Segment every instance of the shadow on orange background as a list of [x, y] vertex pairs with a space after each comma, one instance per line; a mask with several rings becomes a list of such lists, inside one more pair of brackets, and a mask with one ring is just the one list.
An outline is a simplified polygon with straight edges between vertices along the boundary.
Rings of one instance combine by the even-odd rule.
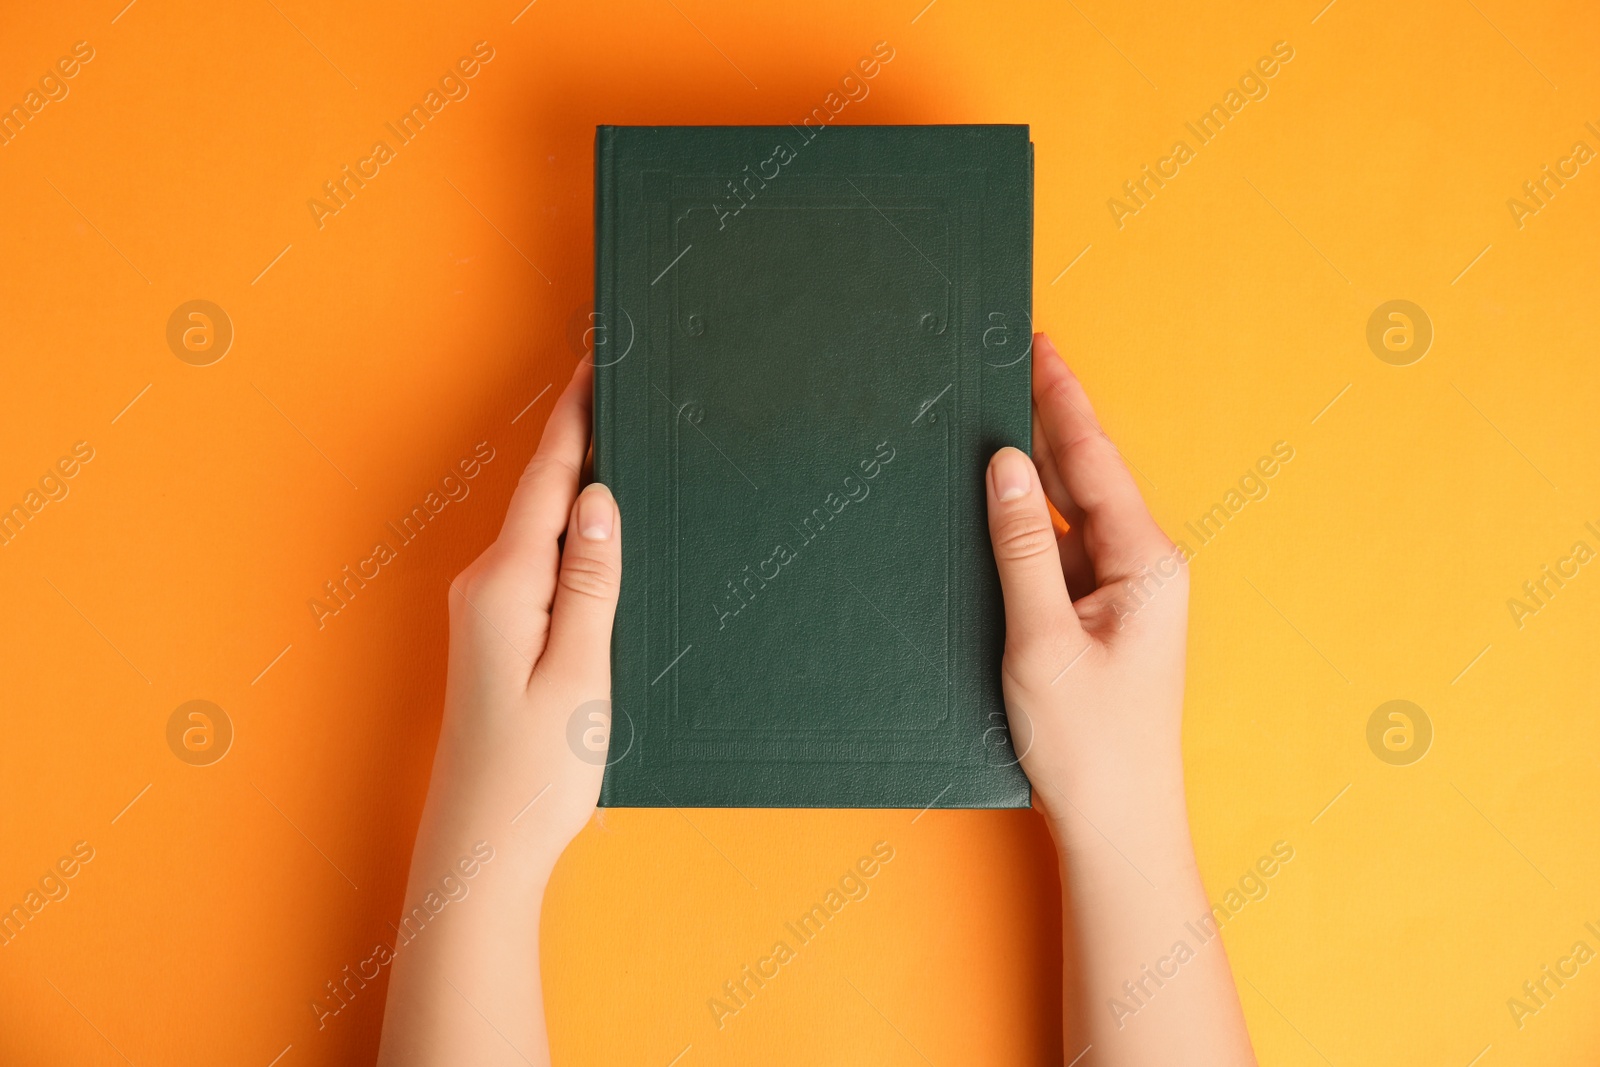
[[[1191, 800], [1202, 867], [1217, 900], [1280, 838], [1301, 856], [1227, 930], [1262, 1062], [1466, 1063], [1474, 1054], [1560, 1063], [1597, 1043], [1595, 989], [1578, 986], [1524, 1028], [1508, 1024], [1503, 1001], [1582, 933], [1600, 868], [1573, 840], [1595, 836], [1590, 692], [1596, 591], [1578, 585], [1526, 631], [1506, 625], [1502, 603], [1600, 514], [1591, 482], [1593, 383], [1596, 178], [1584, 178], [1520, 226], [1504, 203], [1599, 118], [1588, 9], [1249, 5], [1186, 13], [1105, 5], [821, 4], [787, 11], [685, 0], [589, 6], [558, 0], [418, 8], [263, 0], [226, 5], [116, 0], [0, 12], [0, 103], [27, 111], [1, 146], [0, 506], [23, 502], [79, 443], [92, 453], [0, 549], [7, 715], [0, 753], [0, 907], [20, 903], [79, 841], [93, 854], [0, 950], [0, 1062], [331, 1064], [371, 1061], [381, 1023], [382, 977], [319, 1028], [312, 1001], [392, 933], [443, 699], [446, 583], [490, 541], [552, 401], [581, 353], [575, 328], [592, 299], [592, 143], [595, 124], [798, 122], [881, 40], [895, 53], [839, 123], [1028, 122], [1037, 146], [1036, 313], [1085, 378], [1162, 521], [1175, 536], [1280, 437], [1303, 456], [1198, 559], [1188, 734]], [[560, 1063], [1061, 1063], [1059, 886], [1050, 839], [1034, 813], [610, 811], [571, 846], [548, 893], [543, 951], [553, 1048]], [[706, 1003], [878, 840], [897, 857], [802, 959], [720, 1029]], [[1130, 220], [1106, 205], [1278, 40], [1297, 50], [1271, 90]], [[494, 458], [336, 614], [327, 591], [474, 450]], [[1429, 707], [1438, 737], [1428, 760], [1401, 769], [1373, 759], [1362, 732], [1373, 707], [1400, 694]], [[1363, 338], [1372, 308], [1396, 295], [1424, 304], [1439, 330], [1429, 359], [1401, 370], [1378, 362]], [[234, 736], [221, 760], [197, 767], [168, 742], [174, 710], [197, 698], [219, 707]], [[219, 308], [234, 336], [215, 362], [168, 344], [168, 319], [193, 299]], [[490, 57], [410, 144], [387, 131], [475, 46]], [[333, 213], [326, 189], [382, 139], [395, 153]], [[1542, 707], [1539, 725], [1506, 737], [1505, 707]], [[1353, 602], [1348, 574], [1370, 581], [1382, 608]]]

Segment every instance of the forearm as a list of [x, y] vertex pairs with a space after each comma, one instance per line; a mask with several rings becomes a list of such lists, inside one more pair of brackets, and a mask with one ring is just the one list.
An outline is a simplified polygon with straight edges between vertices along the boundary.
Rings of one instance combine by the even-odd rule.
[[1123, 777], [1117, 788], [1095, 781], [1053, 798], [1051, 823], [1061, 854], [1066, 966], [1077, 974], [1076, 989], [1067, 987], [1066, 1018], [1080, 1021], [1076, 1040], [1069, 1023], [1066, 1063], [1090, 1047], [1078, 1067], [1166, 1067], [1177, 1062], [1198, 1067], [1253, 1067], [1254, 1061], [1228, 962], [1194, 859], [1180, 772], [1175, 766]]
[[[508, 507], [499, 536], [449, 587], [450, 653], [445, 708], [430, 786], [398, 925], [379, 1059], [386, 1067], [469, 1064], [543, 1064], [549, 1062], [540, 980], [539, 925], [545, 889], [560, 853], [591, 818], [600, 789], [607, 746], [590, 742], [597, 727], [608, 726], [609, 648], [621, 574], [621, 518], [614, 499], [602, 484], [578, 485], [588, 446], [592, 364], [582, 360], [558, 402]], [[574, 722], [586, 730], [581, 744], [571, 738]]]
[[387, 1067], [441, 1064], [541, 1064], [549, 1062], [539, 971], [539, 924], [544, 891], [561, 847], [542, 833], [531, 812], [515, 826], [502, 807], [449, 797], [445, 804], [430, 803], [419, 836], [400, 918], [379, 1062]]

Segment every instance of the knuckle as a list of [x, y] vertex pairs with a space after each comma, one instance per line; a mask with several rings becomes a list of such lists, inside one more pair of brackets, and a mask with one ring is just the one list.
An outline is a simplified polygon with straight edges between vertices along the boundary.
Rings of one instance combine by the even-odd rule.
[[1040, 396], [1040, 400], [1046, 404], [1067, 403], [1073, 403], [1073, 386], [1075, 382], [1075, 378], [1069, 375], [1060, 377], [1049, 385]]
[[1098, 419], [1089, 404], [1087, 395], [1080, 381], [1074, 376], [1068, 375], [1051, 384], [1041, 396], [1041, 406], [1052, 407], [1074, 427], [1073, 444], [1079, 443], [1085, 437], [1105, 437]]
[[1119, 449], [1103, 432], [1092, 430], [1086, 432], [1071, 445], [1071, 449], [1077, 454], [1081, 463], [1096, 474], [1089, 481], [1087, 490], [1093, 497], [1096, 506], [1115, 500], [1131, 492], [1137, 497], [1137, 490]]
[[550, 452], [541, 450], [535, 453], [523, 471], [519, 484], [528, 484], [549, 476], [575, 480], [581, 473], [579, 467], [568, 460]]
[[506, 584], [502, 576], [504, 572], [504, 558], [498, 542], [489, 546], [482, 554], [459, 573], [450, 583], [448, 602], [452, 615], [465, 611], [470, 612], [481, 611], [486, 602], [495, 602], [499, 597], [499, 592]]
[[1165, 582], [1186, 579], [1188, 571], [1187, 563], [1178, 547], [1152, 520], [1151, 531], [1140, 552], [1140, 565], [1145, 571], [1153, 573], [1160, 581]]
[[459, 611], [462, 607], [481, 599], [487, 580], [487, 570], [481, 559], [463, 570], [450, 582], [449, 601], [451, 611]]
[[616, 597], [620, 579], [620, 569], [612, 560], [570, 553], [563, 563], [560, 575], [560, 584], [563, 589], [582, 597], [606, 601], [612, 600]]
[[995, 524], [992, 533], [993, 546], [997, 558], [1009, 562], [1026, 560], [1056, 552], [1055, 533], [1045, 514], [1020, 511], [1000, 518]]

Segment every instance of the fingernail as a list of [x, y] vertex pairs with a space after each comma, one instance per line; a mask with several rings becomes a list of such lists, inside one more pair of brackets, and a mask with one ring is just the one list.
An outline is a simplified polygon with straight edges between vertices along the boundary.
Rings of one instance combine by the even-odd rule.
[[997, 453], [992, 464], [994, 487], [998, 499], [1003, 503], [1022, 497], [1029, 492], [1032, 482], [1031, 461], [1019, 450], [1008, 447]]
[[612, 534], [614, 523], [614, 505], [609, 491], [601, 483], [592, 483], [579, 495], [577, 513], [579, 533], [587, 540], [602, 541], [609, 539]]

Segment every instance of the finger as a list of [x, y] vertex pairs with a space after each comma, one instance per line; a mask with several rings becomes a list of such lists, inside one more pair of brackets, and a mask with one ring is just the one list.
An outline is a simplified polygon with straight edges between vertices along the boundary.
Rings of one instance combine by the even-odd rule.
[[1098, 586], [1138, 574], [1171, 551], [1173, 547], [1150, 514], [1118, 450], [1102, 430], [1082, 384], [1066, 366], [1046, 336], [1040, 334], [1035, 345], [1035, 401], [1050, 452], [1072, 503], [1083, 511], [1082, 533], [1085, 553], [1092, 564]]
[[560, 555], [559, 542], [581, 482], [582, 468], [589, 443], [592, 399], [592, 367], [580, 362], [547, 421], [538, 446], [524, 471], [509, 504], [505, 520], [493, 550], [502, 571], [518, 590], [520, 601], [536, 612], [548, 611], [555, 588]]
[[1064, 531], [1058, 528], [1057, 541], [1062, 566], [1069, 592], [1074, 600], [1087, 595], [1095, 590], [1094, 572], [1083, 544], [1084, 513], [1073, 504], [1055, 463], [1035, 405], [1032, 412], [1034, 461], [1047, 499], [1067, 527]]
[[593, 699], [610, 699], [610, 641], [620, 587], [621, 569], [621, 515], [611, 492], [601, 483], [592, 484], [579, 494], [571, 510], [552, 608], [549, 639], [538, 668]]
[[[1037, 404], [1032, 404], [1032, 436], [1034, 461], [1040, 475], [1042, 485], [1048, 500], [1072, 529], [1081, 529], [1084, 516], [1082, 510], [1072, 501], [1060, 472], [1055, 463], [1048, 438], [1042, 425]], [[1034, 380], [1036, 384], [1040, 370], [1036, 359], [1034, 374]]]
[[1067, 590], [1056, 545], [1056, 537], [1034, 465], [1023, 452], [1007, 446], [992, 456], [986, 477], [989, 527], [1003, 594], [1007, 653], [1051, 655], [1067, 644], [1081, 645], [1080, 627]]

